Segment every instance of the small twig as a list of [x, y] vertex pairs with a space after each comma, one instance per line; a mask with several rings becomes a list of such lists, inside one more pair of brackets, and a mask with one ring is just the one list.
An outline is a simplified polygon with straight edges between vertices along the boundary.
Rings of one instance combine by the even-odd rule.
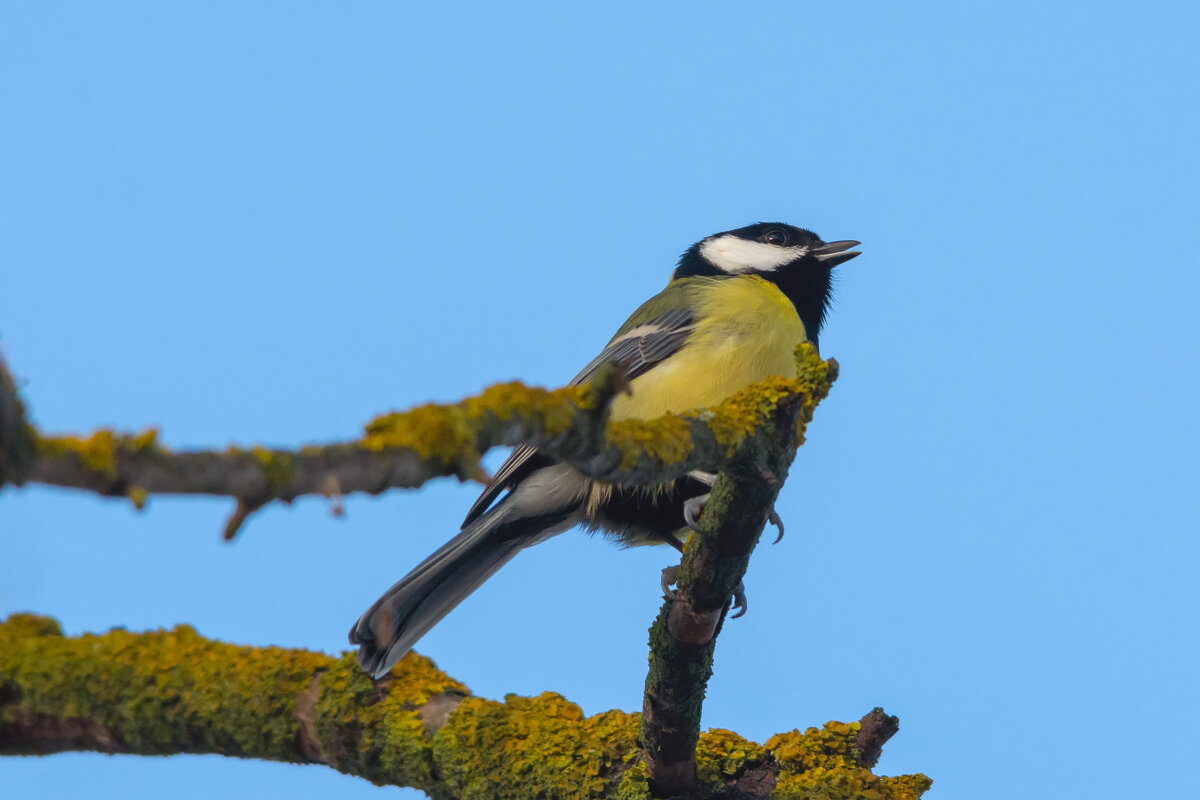
[[899, 729], [899, 719], [895, 716], [887, 715], [882, 708], [876, 707], [861, 718], [860, 723], [860, 730], [855, 739], [855, 747], [859, 754], [859, 759], [863, 765], [869, 768], [873, 768], [881, 755], [883, 746]]
[[265, 500], [251, 500], [244, 498], [238, 498], [237, 503], [223, 530], [222, 539], [227, 542], [231, 542], [235, 537], [249, 516], [265, 504]]

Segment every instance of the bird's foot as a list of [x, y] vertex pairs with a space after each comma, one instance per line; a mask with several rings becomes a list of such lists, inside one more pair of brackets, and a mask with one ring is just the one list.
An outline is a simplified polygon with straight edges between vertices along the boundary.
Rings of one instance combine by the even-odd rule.
[[741, 580], [733, 592], [733, 604], [730, 609], [734, 612], [731, 616], [732, 620], [738, 618], [744, 615], [748, 609], [748, 601], [745, 592], [744, 583]]
[[[696, 521], [702, 512], [704, 504], [710, 496], [705, 494], [685, 502], [684, 509], [684, 518], [689, 528], [697, 532], [701, 532], [697, 526]], [[694, 470], [688, 473], [688, 477], [711, 487], [717, 479], [717, 473]], [[768, 514], [768, 521], [778, 529], [778, 534], [772, 544], [778, 544], [784, 536], [784, 525], [781, 518], [772, 506]], [[763, 470], [762, 479], [769, 485], [773, 485], [779, 479], [769, 470]]]
[[684, 502], [683, 507], [683, 515], [685, 523], [689, 529], [697, 533], [703, 534], [705, 532], [699, 527], [698, 520], [702, 512], [710, 497], [710, 493], [706, 493], [689, 499]]
[[[698, 520], [710, 496], [710, 492], [686, 500], [683, 509], [684, 520], [688, 528], [698, 533], [704, 532], [699, 528]], [[731, 611], [733, 620], [742, 616], [748, 611], [748, 603], [743, 582], [739, 581], [733, 592]], [[665, 594], [672, 599], [678, 599], [677, 593], [669, 588], [675, 581], [679, 567], [669, 567], [663, 571], [663, 589]], [[717, 473], [695, 470], [688, 473], [688, 476], [699, 482], [711, 487], [717, 479]], [[784, 526], [782, 520], [772, 506], [768, 514], [768, 521], [778, 529], [779, 533], [774, 543], [781, 541], [784, 534]], [[763, 479], [770, 484], [777, 480], [773, 473], [764, 470]]]
[[[660, 585], [665, 599], [677, 602], [681, 599], [677, 590], [671, 588], [677, 581], [680, 565], [673, 565], [663, 569], [661, 574]], [[745, 591], [744, 582], [740, 581], [733, 592], [731, 611], [733, 612], [730, 618], [735, 619], [744, 615], [748, 610], [748, 601]]]
[[679, 568], [679, 564], [662, 569], [660, 583], [665, 599], [676, 601], [680, 599], [677, 591], [670, 588], [672, 585], [677, 583], [677, 579]]
[[[781, 541], [784, 535], [784, 526], [781, 518], [772, 506], [768, 514], [768, 521], [778, 529], [778, 534], [776, 538], [772, 543], [777, 544]], [[761, 478], [768, 487], [773, 487], [780, 481], [773, 471], [768, 469], [764, 469], [761, 474]]]
[[[697, 522], [703, 511], [705, 505], [710, 497], [710, 492], [686, 500], [683, 507], [683, 515], [687, 527], [697, 533], [703, 533]], [[717, 473], [707, 472], [700, 470], [693, 470], [688, 473], [688, 477], [710, 487], [714, 484], [717, 478]]]

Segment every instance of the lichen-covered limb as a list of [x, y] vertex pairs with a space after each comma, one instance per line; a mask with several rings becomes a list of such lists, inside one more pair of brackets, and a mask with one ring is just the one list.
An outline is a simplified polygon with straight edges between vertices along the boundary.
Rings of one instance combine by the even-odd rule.
[[477, 396], [454, 404], [421, 406], [408, 411], [383, 415], [368, 423], [363, 436], [355, 441], [294, 449], [232, 448], [219, 451], [174, 451], [162, 445], [154, 428], [135, 435], [102, 429], [83, 437], [46, 435], [32, 428], [23, 417], [23, 410], [10, 382], [0, 386], [0, 431], [25, 431], [32, 443], [32, 457], [16, 459], [7, 435], [0, 434], [0, 463], [8, 466], [0, 476], [16, 485], [28, 481], [87, 490], [110, 496], [128, 496], [139, 504], [152, 494], [202, 494], [235, 497], [251, 510], [271, 500], [291, 500], [305, 494], [336, 496], [357, 492], [379, 493], [390, 488], [414, 488], [435, 477], [483, 478], [479, 457], [490, 447], [523, 443], [595, 452], [602, 437], [609, 403], [627, 385], [620, 370], [609, 366], [588, 386], [548, 391], [512, 383], [493, 386]]
[[743, 438], [728, 456], [699, 521], [699, 533], [688, 538], [676, 576], [678, 591], [666, 598], [650, 633], [650, 664], [645, 687], [641, 733], [651, 785], [657, 796], [666, 797], [693, 792], [698, 779], [696, 746], [700, 733], [701, 710], [718, 634], [735, 588], [740, 585], [750, 559], [816, 405], [825, 396], [836, 377], [836, 361], [820, 362], [802, 347], [796, 357], [804, 390], [785, 393], [765, 408], [755, 435]]
[[694, 469], [718, 470], [771, 419], [776, 407], [797, 397], [822, 397], [833, 375], [832, 362], [822, 362], [810, 344], [801, 349], [802, 377], [791, 381], [779, 377], [747, 388], [717, 407], [650, 421], [625, 420], [605, 426], [611, 399], [626, 386], [619, 368], [604, 368], [588, 386], [546, 391], [514, 383], [495, 386], [458, 404], [424, 406], [372, 419], [360, 440], [291, 450], [236, 447], [221, 451], [174, 451], [162, 445], [154, 429], [136, 435], [103, 429], [84, 437], [43, 435], [28, 425], [11, 380], [0, 387], [0, 484], [30, 481], [88, 490], [109, 496], [128, 496], [140, 507], [148, 496], [161, 493], [222, 495], [237, 498], [239, 505], [225, 532], [230, 537], [249, 513], [268, 502], [313, 494], [329, 496], [416, 487], [435, 477], [483, 478], [479, 457], [493, 446], [530, 444], [600, 480], [613, 483], [656, 484], [676, 479]]
[[[476, 697], [421, 656], [410, 653], [378, 684], [360, 672], [351, 654], [335, 657], [301, 650], [241, 647], [208, 640], [189, 627], [143, 633], [115, 630], [102, 635], [64, 636], [55, 620], [20, 613], [0, 624], [0, 755], [41, 754], [77, 750], [155, 755], [206, 753], [300, 763], [317, 763], [382, 784], [413, 786], [436, 798], [648, 798], [647, 772], [639, 756], [637, 715], [614, 710], [586, 718], [576, 705], [551, 692], [534, 698], [508, 696], [503, 703]], [[914, 800], [930, 785], [925, 776], [879, 777], [870, 772], [863, 751], [871, 717], [884, 716], [877, 709], [860, 723], [838, 723], [777, 735], [761, 746], [722, 729], [707, 732], [699, 739], [697, 797], [785, 798], [824, 797]]]

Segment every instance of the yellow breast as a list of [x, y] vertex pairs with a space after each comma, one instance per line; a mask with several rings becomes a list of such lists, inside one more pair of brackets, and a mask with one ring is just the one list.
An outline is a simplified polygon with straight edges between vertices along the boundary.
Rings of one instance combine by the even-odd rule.
[[793, 305], [775, 285], [757, 275], [706, 281], [699, 290], [696, 308], [700, 322], [682, 349], [665, 361], [631, 382], [631, 395], [618, 397], [612, 408], [611, 419], [640, 418], [646, 419], [715, 405], [746, 386], [775, 375], [795, 377], [794, 351], [797, 344], [808, 337]]

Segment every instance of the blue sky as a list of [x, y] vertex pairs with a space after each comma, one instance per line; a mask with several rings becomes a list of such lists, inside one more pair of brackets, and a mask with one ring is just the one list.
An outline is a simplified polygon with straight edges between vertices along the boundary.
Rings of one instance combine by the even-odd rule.
[[[844, 267], [822, 350], [842, 363], [842, 377], [815, 420], [779, 504], [789, 537], [756, 553], [746, 580], [752, 610], [722, 634], [704, 722], [755, 738], [886, 707], [903, 725], [878, 766], [884, 774], [924, 771], [936, 779], [930, 798], [1161, 796], [1172, 792], [1192, 750], [1177, 725], [1199, 712], [1197, 625], [1197, 291], [1197, 13], [1187, 4], [675, 4], [355, 4], [261, 3], [5, 4], [0, 55], [0, 346], [47, 431], [159, 425], [169, 445], [293, 444], [351, 437], [376, 412], [465, 395], [499, 379], [561, 385], [591, 358], [630, 311], [663, 285], [679, 252], [706, 234], [770, 218], [812, 228], [827, 239], [860, 238], [864, 255]], [[441, 481], [419, 492], [352, 500], [340, 521], [318, 500], [264, 510], [232, 547], [217, 541], [228, 502], [157, 498], [139, 515], [127, 503], [36, 487], [0, 493], [0, 614], [26, 609], [56, 615], [70, 632], [193, 624], [212, 638], [340, 651], [350, 622], [385, 588], [454, 532], [477, 487]], [[418, 646], [482, 696], [557, 690], [592, 712], [640, 707], [647, 628], [658, 606], [657, 575], [673, 554], [655, 549], [623, 551], [575, 532], [523, 553]], [[197, 757], [147, 759], [79, 755], [0, 760], [0, 782], [19, 796], [302, 798], [416, 796], [314, 768]]]

